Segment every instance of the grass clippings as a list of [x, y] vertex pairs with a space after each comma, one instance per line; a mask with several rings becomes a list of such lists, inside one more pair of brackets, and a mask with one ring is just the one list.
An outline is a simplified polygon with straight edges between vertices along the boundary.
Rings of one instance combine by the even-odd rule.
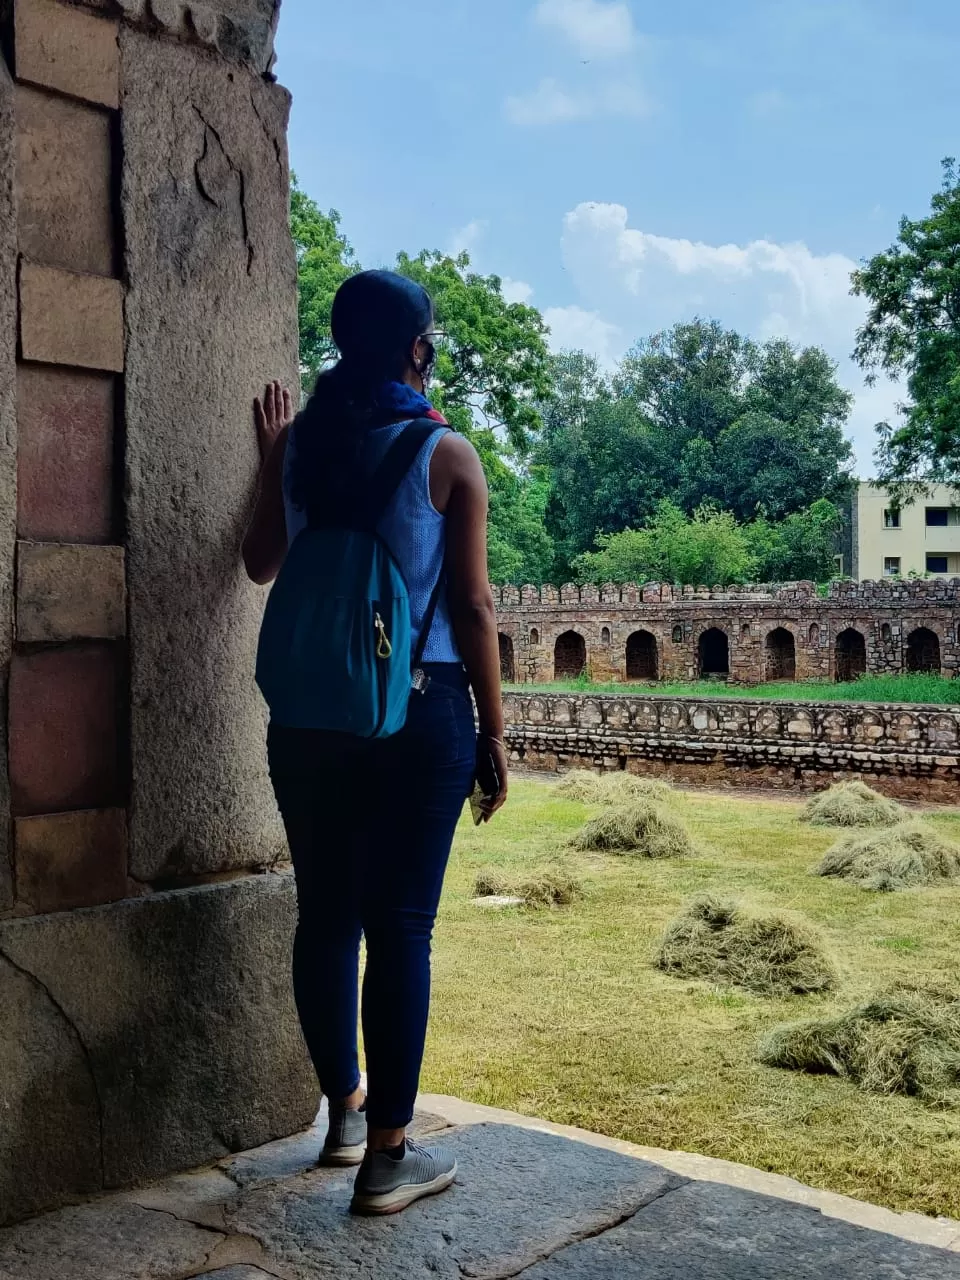
[[815, 826], [827, 826], [877, 828], [892, 826], [906, 819], [907, 811], [896, 802], [880, 794], [858, 779], [837, 784], [813, 797], [805, 807], [801, 818]]
[[817, 1074], [831, 1074], [851, 1079], [864, 1091], [885, 1095], [903, 1094], [937, 1106], [960, 1105], [960, 994], [943, 988], [900, 986], [878, 995], [838, 1016], [808, 1019], [774, 1028], [762, 1038], [757, 1056], [766, 1065]]
[[489, 869], [479, 872], [474, 883], [475, 898], [519, 898], [524, 906], [535, 908], [570, 905], [583, 895], [583, 882], [570, 870], [560, 863], [531, 870], [517, 879]]
[[574, 839], [574, 847], [582, 851], [610, 852], [655, 859], [689, 857], [695, 853], [695, 846], [687, 827], [681, 819], [650, 800], [640, 800], [611, 808], [587, 823]]
[[867, 833], [846, 836], [827, 851], [816, 870], [817, 875], [847, 879], [865, 889], [887, 892], [960, 880], [960, 847], [945, 838], [930, 825], [918, 821]]
[[577, 800], [587, 804], [615, 803], [644, 798], [653, 800], [668, 801], [675, 793], [669, 783], [659, 779], [641, 777], [624, 771], [596, 773], [585, 770], [575, 770], [565, 775], [557, 786], [558, 793], [566, 798]]
[[738, 986], [759, 995], [778, 996], [828, 991], [836, 985], [836, 974], [815, 931], [805, 923], [777, 913], [753, 914], [732, 903], [708, 895], [696, 899], [668, 928], [657, 958], [657, 967], [673, 976], [700, 979]]

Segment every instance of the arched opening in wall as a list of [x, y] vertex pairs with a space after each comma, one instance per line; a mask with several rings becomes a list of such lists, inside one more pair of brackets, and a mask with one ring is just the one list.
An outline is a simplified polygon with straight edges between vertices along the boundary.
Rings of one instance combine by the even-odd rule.
[[604, 626], [601, 631], [601, 643], [604, 645], [610, 645], [611, 641], [611, 631], [609, 627]]
[[892, 626], [888, 623], [883, 623], [881, 626], [881, 641], [885, 644], [890, 644], [892, 641]]
[[[683, 643], [683, 626], [678, 624], [672, 628], [672, 637], [673, 643], [678, 644]], [[958, 628], [958, 635], [960, 635], [960, 628]]]
[[906, 661], [906, 669], [910, 672], [940, 673], [941, 666], [940, 645], [938, 636], [929, 628], [920, 627], [910, 633], [907, 640]]
[[768, 633], [766, 640], [766, 681], [792, 681], [796, 679], [796, 647], [794, 635], [787, 628], [779, 627]]
[[844, 630], [837, 636], [836, 649], [835, 678], [837, 682], [849, 682], [866, 673], [866, 649], [864, 636], [855, 629], [849, 628]]
[[744, 622], [741, 626], [741, 639], [744, 641], [749, 641], [751, 634], [751, 626], [749, 622]]
[[536, 628], [532, 628], [530, 632], [530, 645], [540, 645], [540, 639], [539, 630]]
[[502, 633], [498, 633], [501, 679], [505, 682], [511, 683], [516, 681], [516, 668], [513, 639]]
[[639, 630], [628, 637], [626, 648], [626, 676], [628, 680], [655, 681], [659, 678], [657, 644], [653, 634], [645, 630]]
[[820, 642], [820, 626], [816, 623], [812, 623], [809, 629], [809, 644], [812, 646], [818, 646]]
[[698, 647], [698, 668], [700, 677], [725, 677], [729, 675], [729, 640], [724, 631], [714, 627], [703, 632], [700, 637]]
[[554, 679], [559, 680], [579, 677], [587, 667], [585, 638], [573, 631], [568, 631], [561, 634], [556, 640], [554, 654]]

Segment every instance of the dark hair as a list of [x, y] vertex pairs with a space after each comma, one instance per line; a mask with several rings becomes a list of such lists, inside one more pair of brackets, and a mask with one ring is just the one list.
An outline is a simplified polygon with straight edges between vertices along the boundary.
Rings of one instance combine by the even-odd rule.
[[341, 356], [337, 364], [319, 375], [313, 393], [296, 422], [296, 448], [291, 498], [301, 511], [314, 502], [330, 505], [331, 497], [345, 503], [357, 473], [366, 431], [393, 419], [378, 403], [378, 391], [385, 382], [403, 379], [412, 342], [432, 328], [433, 304], [428, 291], [410, 279], [385, 270], [364, 271], [346, 279], [334, 298], [331, 316], [332, 336]]

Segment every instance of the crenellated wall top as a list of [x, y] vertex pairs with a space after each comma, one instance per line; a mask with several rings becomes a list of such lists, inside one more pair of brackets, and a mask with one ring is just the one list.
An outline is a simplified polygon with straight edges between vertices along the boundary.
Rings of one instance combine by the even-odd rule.
[[899, 601], [954, 604], [960, 603], [960, 578], [872, 581], [839, 581], [829, 584], [825, 594], [820, 594], [815, 583], [801, 581], [776, 584], [748, 584], [732, 586], [683, 586], [665, 583], [583, 584], [505, 586], [493, 586], [495, 604], [501, 609], [550, 606], [600, 607], [604, 605], [631, 605], [711, 601], [737, 604], [771, 602], [807, 603], [816, 601], [873, 604], [889, 604]]

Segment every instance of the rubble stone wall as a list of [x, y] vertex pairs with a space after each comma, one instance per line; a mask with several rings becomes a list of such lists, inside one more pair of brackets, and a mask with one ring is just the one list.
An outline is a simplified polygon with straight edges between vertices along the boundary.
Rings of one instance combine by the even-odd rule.
[[504, 676], [519, 683], [542, 683], [573, 674], [577, 651], [584, 654], [583, 666], [594, 680], [693, 680], [712, 673], [746, 685], [781, 679], [842, 679], [860, 672], [890, 674], [925, 669], [952, 676], [960, 670], [960, 579], [893, 582], [834, 583], [822, 596], [811, 582], [737, 588], [675, 587], [668, 584], [495, 588]]
[[516, 765], [551, 771], [573, 768], [617, 770], [672, 777], [678, 781], [700, 784], [810, 789], [823, 786], [834, 780], [861, 776], [891, 796], [955, 804], [960, 796], [960, 708], [865, 703], [791, 702], [727, 698], [717, 699], [510, 693], [505, 697], [506, 739]]

